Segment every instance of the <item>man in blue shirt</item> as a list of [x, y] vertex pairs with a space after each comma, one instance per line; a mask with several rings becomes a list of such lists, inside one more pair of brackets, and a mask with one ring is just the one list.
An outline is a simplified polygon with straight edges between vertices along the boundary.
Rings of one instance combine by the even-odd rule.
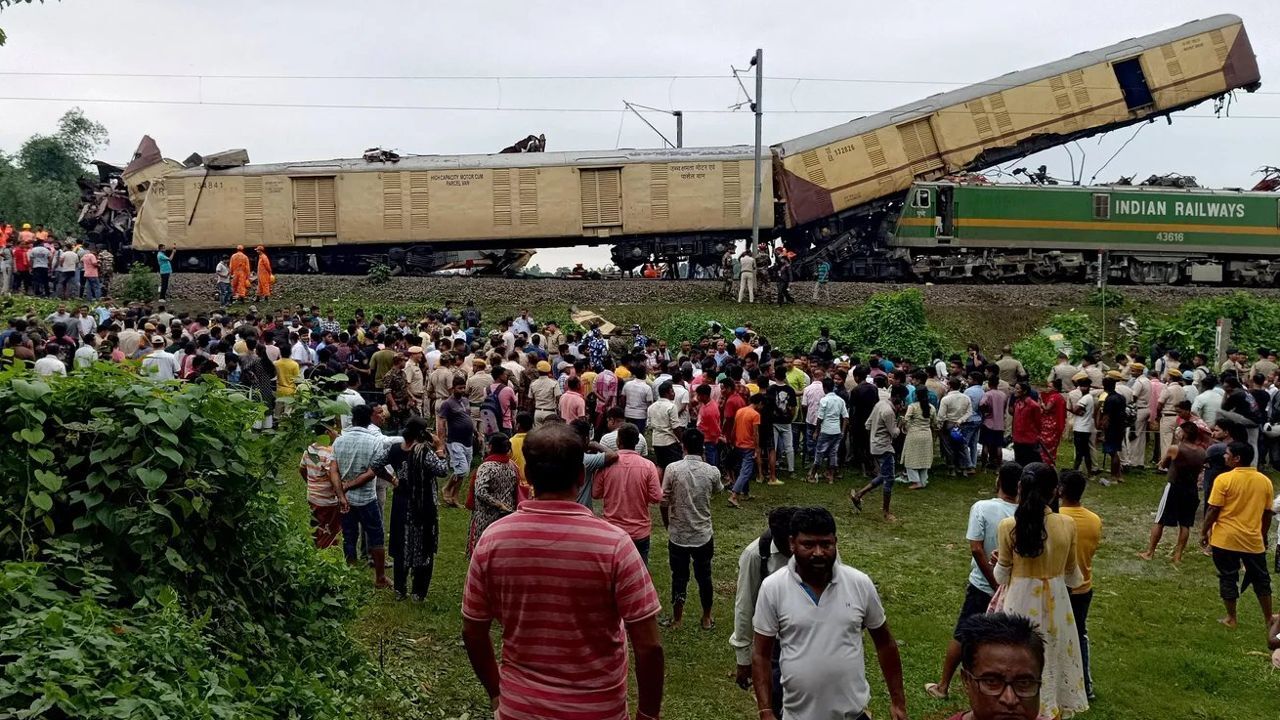
[[816, 281], [814, 291], [814, 303], [818, 302], [823, 295], [828, 302], [830, 298], [828, 283], [831, 269], [831, 264], [827, 259], [823, 258], [819, 262], [816, 268]]
[[160, 244], [157, 253], [157, 262], [160, 281], [159, 299], [163, 300], [167, 299], [167, 295], [170, 277], [172, 270], [172, 260], [176, 254], [176, 247], [166, 250], [165, 244]]
[[978, 456], [977, 446], [979, 429], [982, 424], [982, 416], [979, 409], [984, 392], [982, 375], [978, 372], [971, 372], [969, 376], [969, 384], [964, 393], [969, 398], [972, 408], [972, 412], [968, 419], [961, 426], [964, 442], [968, 449], [968, 462], [965, 466], [967, 476], [973, 475], [977, 464]]

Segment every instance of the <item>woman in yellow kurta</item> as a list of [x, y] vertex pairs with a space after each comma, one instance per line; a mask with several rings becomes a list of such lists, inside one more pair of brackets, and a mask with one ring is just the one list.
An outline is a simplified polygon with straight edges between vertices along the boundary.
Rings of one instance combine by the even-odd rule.
[[1053, 512], [1049, 506], [1058, 484], [1057, 472], [1043, 463], [1031, 463], [1024, 468], [1019, 487], [1019, 502], [1014, 516], [1001, 521], [998, 531], [998, 561], [993, 573], [1000, 586], [992, 605], [992, 610], [1021, 614], [1036, 623], [1045, 639], [1045, 662], [1041, 677], [1040, 716], [1047, 718], [1068, 718], [1088, 708], [1078, 636], [1068, 590], [1084, 583], [1077, 560], [1075, 523], [1071, 518]]
[[274, 279], [270, 261], [266, 254], [264, 247], [260, 245], [256, 249], [258, 254], [257, 263], [257, 297], [262, 300], [269, 300], [271, 295], [271, 290]]
[[251, 270], [248, 256], [243, 252], [244, 248], [241, 244], [230, 258], [230, 270], [233, 295], [236, 300], [244, 300], [248, 291]]

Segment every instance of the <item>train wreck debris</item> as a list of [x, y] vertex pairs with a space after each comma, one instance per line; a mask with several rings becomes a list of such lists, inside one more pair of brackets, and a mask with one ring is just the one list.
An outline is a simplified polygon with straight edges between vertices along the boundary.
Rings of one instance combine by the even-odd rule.
[[535, 152], [544, 152], [546, 147], [546, 138], [544, 133], [537, 136], [531, 135], [499, 151], [499, 154]]
[[378, 147], [374, 147], [365, 150], [362, 156], [365, 161], [369, 163], [398, 163], [402, 157], [398, 153]]

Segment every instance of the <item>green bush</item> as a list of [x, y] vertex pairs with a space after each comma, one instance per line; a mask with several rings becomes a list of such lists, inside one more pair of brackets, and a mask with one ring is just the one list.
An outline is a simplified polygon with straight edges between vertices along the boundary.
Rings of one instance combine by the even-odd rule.
[[1158, 343], [1167, 349], [1176, 349], [1185, 354], [1202, 352], [1213, 355], [1217, 322], [1219, 318], [1229, 318], [1232, 322], [1231, 344], [1250, 353], [1257, 347], [1280, 347], [1280, 301], [1257, 297], [1244, 292], [1237, 292], [1230, 295], [1193, 300], [1185, 304], [1170, 316], [1146, 317], [1140, 320], [1139, 338], [1147, 348]]
[[0, 717], [173, 717], [302, 718], [335, 717], [350, 711], [370, 688], [368, 660], [346, 631], [360, 597], [356, 579], [336, 553], [317, 553], [302, 526], [288, 517], [272, 478], [311, 433], [304, 421], [320, 412], [320, 400], [301, 393], [290, 417], [273, 436], [248, 430], [262, 407], [214, 384], [156, 384], [112, 364], [99, 364], [66, 378], [40, 379], [13, 367], [0, 373], [0, 407], [7, 441], [0, 453], [0, 501], [7, 520], [0, 529], [0, 550], [7, 610], [29, 597], [28, 605], [0, 615], [0, 641], [7, 667], [0, 685]]
[[370, 265], [368, 270], [366, 279], [369, 284], [375, 286], [385, 285], [390, 282], [392, 275], [391, 268], [385, 263], [377, 262]]
[[117, 296], [122, 300], [128, 302], [150, 302], [158, 298], [158, 278], [147, 266], [141, 263], [133, 263], [124, 279], [123, 289]]
[[[1040, 331], [1012, 345], [1012, 353], [1023, 365], [1033, 382], [1042, 382], [1056, 362], [1060, 349], [1067, 351], [1073, 362], [1078, 362], [1084, 354], [1098, 349], [1100, 342], [1100, 326], [1088, 314], [1079, 312], [1065, 312], [1052, 315]], [[1052, 338], [1062, 336], [1057, 346]]]

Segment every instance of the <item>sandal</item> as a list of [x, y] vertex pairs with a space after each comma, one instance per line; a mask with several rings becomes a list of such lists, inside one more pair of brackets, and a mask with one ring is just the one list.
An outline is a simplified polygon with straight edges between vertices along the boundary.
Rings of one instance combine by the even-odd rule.
[[924, 689], [927, 695], [936, 700], [947, 700], [950, 695], [946, 692], [941, 690], [939, 685], [936, 683], [929, 683], [925, 685]]
[[856, 508], [857, 512], [861, 513], [863, 509], [861, 498], [856, 495], [851, 495], [850, 499], [855, 508]]

